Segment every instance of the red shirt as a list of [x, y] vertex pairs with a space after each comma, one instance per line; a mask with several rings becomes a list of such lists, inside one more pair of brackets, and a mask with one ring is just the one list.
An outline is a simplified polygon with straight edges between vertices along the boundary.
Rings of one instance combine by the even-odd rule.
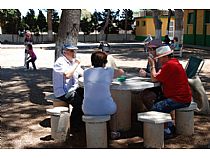
[[169, 98], [177, 102], [184, 103], [190, 103], [192, 98], [192, 95], [190, 87], [188, 83], [188, 79], [185, 71], [182, 66], [176, 58], [172, 58], [162, 66], [161, 70], [156, 77], [157, 80], [162, 83], [163, 93], [166, 98]]

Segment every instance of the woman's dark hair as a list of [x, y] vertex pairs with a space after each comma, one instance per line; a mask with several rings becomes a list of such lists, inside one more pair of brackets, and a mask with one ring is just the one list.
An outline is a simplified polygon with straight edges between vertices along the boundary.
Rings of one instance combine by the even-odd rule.
[[97, 52], [92, 53], [91, 58], [91, 62], [93, 67], [103, 67], [105, 63], [106, 65], [107, 61], [107, 54], [105, 52], [99, 51], [95, 51]]
[[32, 46], [33, 45], [29, 44], [27, 46], [29, 50], [32, 50]]

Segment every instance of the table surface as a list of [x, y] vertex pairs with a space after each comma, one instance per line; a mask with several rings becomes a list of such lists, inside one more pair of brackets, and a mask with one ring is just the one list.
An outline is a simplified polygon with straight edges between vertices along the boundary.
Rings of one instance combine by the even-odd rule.
[[[113, 81], [111, 85], [111, 89], [114, 90], [141, 90], [149, 88], [156, 87], [160, 85], [160, 83], [156, 82], [152, 82], [150, 78], [136, 77], [132, 77], [127, 79], [123, 82], [119, 82], [117, 79], [113, 79]], [[83, 77], [80, 77], [79, 80], [79, 85], [83, 87]]]

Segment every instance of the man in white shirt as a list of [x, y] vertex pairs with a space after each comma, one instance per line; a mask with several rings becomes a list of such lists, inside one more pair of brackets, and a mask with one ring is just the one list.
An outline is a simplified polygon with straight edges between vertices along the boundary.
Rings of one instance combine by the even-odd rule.
[[74, 46], [70, 45], [64, 45], [63, 47], [62, 56], [59, 57], [56, 61], [53, 68], [53, 88], [55, 97], [59, 99], [64, 101], [73, 106], [73, 109], [71, 115], [71, 127], [77, 129], [79, 128], [82, 123], [83, 125], [82, 117], [83, 113], [81, 108], [83, 100], [83, 96], [84, 90], [80, 88], [78, 83], [78, 79], [81, 74], [81, 76], [83, 75], [83, 71], [81, 67], [80, 66], [80, 62], [76, 57], [76, 51], [78, 48]]

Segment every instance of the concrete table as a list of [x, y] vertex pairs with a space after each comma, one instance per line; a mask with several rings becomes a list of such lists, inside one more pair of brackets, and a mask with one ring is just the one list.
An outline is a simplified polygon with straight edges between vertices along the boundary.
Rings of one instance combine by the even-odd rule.
[[117, 112], [113, 115], [112, 116], [110, 121], [111, 129], [112, 131], [116, 131], [121, 130], [126, 131], [130, 129], [131, 127], [131, 91], [141, 91], [145, 89], [159, 86], [161, 84], [157, 83], [149, 82], [149, 81], [148, 77], [145, 82], [145, 78], [137, 77], [132, 77], [134, 78], [130, 78], [123, 82], [119, 82], [116, 80], [114, 80], [112, 85], [111, 86], [111, 92], [113, 99], [115, 102], [117, 106]]
[[[117, 79], [114, 79], [110, 88], [113, 99], [115, 102], [117, 106], [117, 112], [113, 115], [111, 116], [110, 125], [111, 131], [116, 131], [120, 130], [125, 131], [129, 130], [131, 127], [131, 91], [141, 91], [145, 89], [159, 86], [161, 84], [152, 82], [151, 81], [149, 78], [135, 77], [130, 78], [126, 79], [126, 81], [122, 82], [117, 81]], [[82, 88], [83, 86], [83, 77], [79, 78], [79, 84]]]

